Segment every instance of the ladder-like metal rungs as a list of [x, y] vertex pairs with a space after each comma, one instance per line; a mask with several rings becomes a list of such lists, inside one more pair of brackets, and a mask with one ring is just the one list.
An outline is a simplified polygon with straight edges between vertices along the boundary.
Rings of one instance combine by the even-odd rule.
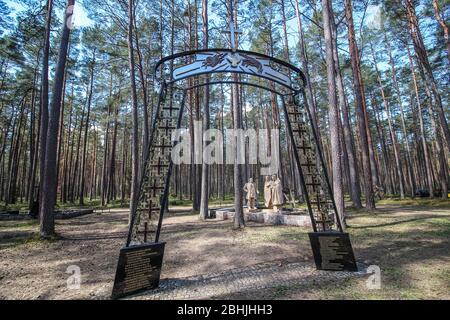
[[[331, 215], [333, 211], [333, 202], [329, 199], [323, 199], [327, 193], [326, 187], [324, 183], [316, 156], [316, 150], [311, 141], [312, 135], [306, 124], [306, 114], [301, 111], [297, 111], [298, 106], [294, 105], [288, 105], [288, 117], [293, 128], [292, 132], [294, 145], [295, 149], [298, 150], [301, 170], [305, 178], [306, 191], [309, 195], [311, 208], [313, 212], [314, 220], [317, 230], [331, 230], [335, 222]], [[332, 212], [327, 212], [331, 209]]]

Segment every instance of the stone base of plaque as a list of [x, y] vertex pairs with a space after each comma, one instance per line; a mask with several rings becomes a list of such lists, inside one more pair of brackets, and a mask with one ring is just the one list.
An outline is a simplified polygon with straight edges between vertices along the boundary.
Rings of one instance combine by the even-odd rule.
[[317, 270], [344, 271], [358, 271], [357, 265], [355, 259], [354, 254], [348, 233], [337, 232], [333, 231], [328, 231], [326, 232], [313, 232], [309, 233], [310, 242], [313, 252], [315, 262]]
[[160, 242], [127, 247], [121, 248], [115, 278], [111, 299], [116, 299], [142, 291], [158, 288], [159, 284], [161, 268], [164, 254], [165, 242]]

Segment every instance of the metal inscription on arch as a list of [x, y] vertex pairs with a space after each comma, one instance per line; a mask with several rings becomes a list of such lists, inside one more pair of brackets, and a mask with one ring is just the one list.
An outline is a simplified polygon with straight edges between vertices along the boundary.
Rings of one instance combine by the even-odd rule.
[[173, 74], [173, 78], [175, 81], [184, 79], [188, 77], [194, 76], [205, 73], [224, 72], [243, 73], [263, 77], [267, 79], [278, 83], [290, 88], [293, 88], [293, 82], [287, 74], [276, 70], [273, 66], [274, 63], [268, 58], [264, 58], [250, 53], [234, 52], [219, 52], [204, 52], [196, 54], [193, 62], [174, 69]]
[[280, 94], [286, 94], [287, 92], [298, 93], [305, 83], [305, 79], [301, 70], [292, 65], [281, 60], [258, 53], [241, 50], [234, 51], [229, 49], [203, 49], [184, 52], [180, 53], [164, 58], [157, 63], [155, 70], [156, 80], [160, 82], [165, 82], [169, 84], [195, 76], [221, 74], [225, 73], [244, 74], [269, 82], [265, 87], [272, 90], [277, 84], [284, 88], [274, 89]]

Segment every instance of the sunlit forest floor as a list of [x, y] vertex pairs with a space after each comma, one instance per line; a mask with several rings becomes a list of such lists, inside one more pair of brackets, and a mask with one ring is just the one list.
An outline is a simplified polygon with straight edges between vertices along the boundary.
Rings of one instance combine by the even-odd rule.
[[[367, 276], [341, 280], [261, 289], [250, 292], [234, 292], [225, 296], [214, 295], [210, 298], [267, 299], [450, 299], [450, 201], [420, 199], [416, 200], [383, 200], [378, 203], [378, 209], [372, 212], [349, 210], [347, 223], [357, 260], [365, 265], [378, 265], [381, 269], [381, 290], [369, 290], [366, 286]], [[68, 220], [56, 221], [57, 239], [41, 241], [36, 235], [37, 221], [0, 221], [0, 299], [108, 299], [111, 291], [119, 250], [125, 242], [127, 230], [127, 211], [123, 209], [110, 209], [100, 212]], [[244, 231], [232, 231], [232, 221], [198, 221], [195, 214], [183, 213], [187, 207], [171, 207], [172, 211], [165, 221], [161, 236], [162, 240], [167, 242], [161, 278], [183, 278], [196, 275], [203, 275], [246, 267], [266, 262], [273, 262], [281, 264], [297, 261], [313, 264], [312, 255], [307, 235], [308, 229], [285, 226], [271, 226], [249, 223]], [[65, 284], [69, 276], [66, 272], [69, 265], [77, 265], [81, 268], [82, 283], [80, 290], [69, 290]]]
[[[64, 203], [58, 202], [55, 207], [55, 210], [75, 209], [81, 207], [86, 208], [90, 208], [102, 210], [103, 209], [105, 210], [119, 208], [126, 208], [129, 204], [129, 199], [119, 200], [113, 200], [106, 204], [102, 205], [100, 199], [86, 199], [83, 206], [80, 206], [78, 202], [68, 202]], [[0, 202], [0, 211], [16, 210], [23, 211], [28, 211], [29, 204], [23, 201], [19, 201], [13, 204], [5, 204], [4, 202]], [[209, 200], [210, 207], [219, 207], [225, 205], [229, 205], [235, 203], [231, 195], [227, 195], [224, 199], [218, 198], [213, 198]], [[170, 207], [171, 206], [181, 207], [188, 206], [192, 207], [192, 200], [186, 199], [179, 199], [175, 197], [171, 196], [169, 200]], [[258, 199], [263, 202], [263, 199]]]

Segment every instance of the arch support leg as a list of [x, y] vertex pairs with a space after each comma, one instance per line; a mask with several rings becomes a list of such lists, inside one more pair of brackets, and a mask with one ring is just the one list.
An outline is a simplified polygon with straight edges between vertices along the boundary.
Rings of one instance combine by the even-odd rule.
[[[282, 101], [287, 127], [293, 147], [294, 157], [299, 170], [301, 183], [311, 220], [312, 227], [314, 232], [308, 233], [317, 269], [324, 270], [337, 270], [357, 271], [356, 261], [348, 233], [343, 232], [340, 218], [337, 212], [330, 183], [327, 175], [326, 168], [318, 139], [306, 105], [306, 99], [304, 95], [300, 97], [292, 97], [287, 103], [283, 97]], [[298, 98], [303, 100], [302, 106]]]
[[118, 298], [144, 290], [153, 289], [159, 286], [160, 275], [164, 254], [165, 242], [159, 242], [159, 238], [164, 212], [167, 209], [170, 179], [173, 165], [171, 156], [172, 150], [175, 145], [172, 141], [172, 134], [175, 130], [180, 128], [186, 97], [186, 90], [182, 90], [182, 100], [178, 101], [175, 87], [163, 85], [160, 92], [149, 145], [142, 170], [142, 175], [139, 189], [137, 205], [133, 212], [126, 245], [120, 252], [112, 294], [113, 299]]

